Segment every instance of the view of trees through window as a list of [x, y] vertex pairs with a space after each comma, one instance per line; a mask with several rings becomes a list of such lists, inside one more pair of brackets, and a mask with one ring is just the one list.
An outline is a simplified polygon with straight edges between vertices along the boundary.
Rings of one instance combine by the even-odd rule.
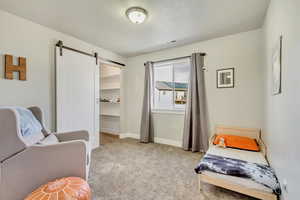
[[153, 73], [154, 79], [153, 84], [153, 95], [152, 93], [153, 99], [154, 109], [161, 110], [184, 110], [187, 98], [187, 94], [189, 78], [190, 64], [190, 59], [183, 59], [181, 60], [176, 60], [172, 62], [166, 63], [155, 63], [153, 67]]

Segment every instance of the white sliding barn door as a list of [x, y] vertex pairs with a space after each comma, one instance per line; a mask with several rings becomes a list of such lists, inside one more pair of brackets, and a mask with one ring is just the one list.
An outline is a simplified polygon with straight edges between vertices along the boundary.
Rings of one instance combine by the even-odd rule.
[[70, 50], [64, 49], [61, 57], [59, 47], [56, 47], [56, 100], [57, 116], [56, 120], [57, 132], [62, 132], [80, 130], [85, 130], [89, 131], [92, 148], [95, 148], [99, 146], [99, 124], [96, 123], [96, 109], [99, 110], [99, 105], [97, 101], [97, 96], [96, 89], [99, 90], [99, 80], [95, 74], [99, 69], [98, 65], [96, 65], [96, 59], [93, 57], [81, 54]]

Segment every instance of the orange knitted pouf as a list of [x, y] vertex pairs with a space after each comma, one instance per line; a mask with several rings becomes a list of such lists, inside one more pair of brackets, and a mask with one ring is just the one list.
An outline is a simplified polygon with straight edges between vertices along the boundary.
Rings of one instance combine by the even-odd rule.
[[80, 178], [76, 177], [68, 177], [66, 178], [62, 178], [46, 184], [40, 187], [24, 199], [27, 200], [91, 200], [91, 191], [89, 186], [87, 182], [84, 180]]

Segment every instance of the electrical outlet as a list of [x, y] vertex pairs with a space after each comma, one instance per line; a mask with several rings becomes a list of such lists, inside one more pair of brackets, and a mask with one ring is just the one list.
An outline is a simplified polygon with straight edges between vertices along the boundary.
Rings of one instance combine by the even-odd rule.
[[288, 192], [288, 184], [286, 179], [283, 179], [283, 185], [282, 185], [285, 192]]

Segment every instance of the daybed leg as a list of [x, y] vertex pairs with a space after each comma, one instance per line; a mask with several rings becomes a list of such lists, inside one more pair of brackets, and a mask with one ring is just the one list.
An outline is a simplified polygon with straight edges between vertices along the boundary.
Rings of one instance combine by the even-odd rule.
[[198, 185], [199, 191], [202, 191], [202, 184], [200, 176], [198, 176]]

